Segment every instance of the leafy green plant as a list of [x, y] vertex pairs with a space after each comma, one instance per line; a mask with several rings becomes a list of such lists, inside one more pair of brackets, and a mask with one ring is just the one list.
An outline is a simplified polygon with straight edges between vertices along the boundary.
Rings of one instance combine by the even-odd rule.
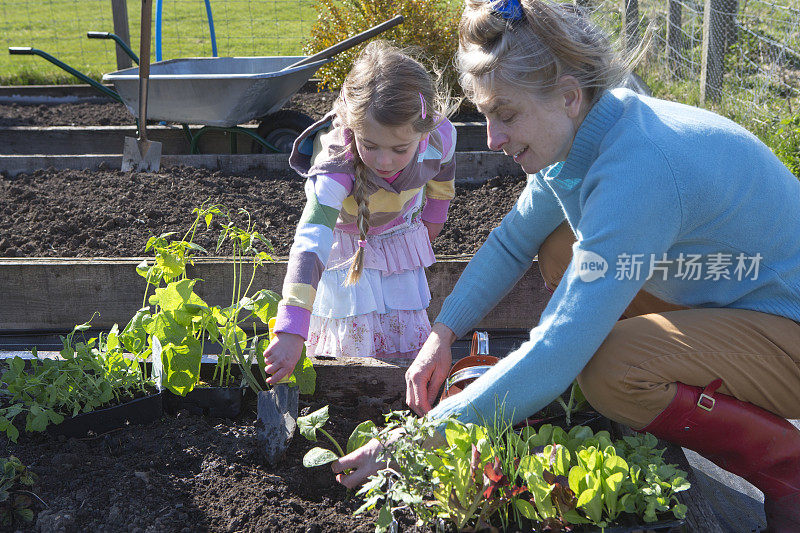
[[[380, 38], [388, 40], [400, 47], [417, 47], [433, 64], [437, 70], [446, 72], [445, 82], [453, 92], [460, 91], [453, 68], [445, 69], [455, 55], [458, 45], [458, 25], [462, 4], [445, 0], [402, 0], [398, 2], [390, 0], [315, 0], [314, 7], [318, 14], [303, 51], [311, 55], [380, 23], [395, 15], [403, 15], [404, 23], [381, 34]], [[363, 45], [339, 53], [331, 63], [323, 66], [316, 72], [324, 87], [331, 89], [339, 89]]]
[[75, 416], [112, 403], [130, 400], [140, 393], [144, 394], [153, 389], [153, 383], [144, 376], [141, 368], [135, 361], [125, 357], [116, 324], [108, 333], [76, 342], [75, 335], [90, 329], [90, 321], [75, 327], [66, 337], [62, 336], [61, 360], [51, 359], [38, 360], [36, 349], [27, 367], [24, 359], [17, 357], [11, 359], [0, 380], [4, 407], [0, 408], [0, 430], [15, 443], [19, 436], [19, 430], [14, 422], [18, 416], [25, 415], [25, 432], [43, 432], [48, 425], [61, 423], [65, 416]]
[[[252, 291], [257, 270], [272, 259], [268, 252], [258, 249], [259, 244], [271, 250], [270, 242], [255, 229], [248, 213], [240, 210], [247, 220], [245, 228], [237, 226], [228, 212], [218, 205], [194, 209], [194, 222], [179, 240], [171, 238], [174, 233], [150, 237], [144, 251], [152, 251], [155, 259], [142, 261], [136, 271], [148, 281], [142, 306], [123, 331], [122, 342], [127, 349], [143, 362], [152, 355], [154, 372], [162, 385], [173, 393], [184, 396], [198, 384], [203, 353], [207, 341], [215, 343], [221, 348], [212, 380], [220, 386], [230, 386], [233, 380], [232, 365], [236, 363], [246, 384], [256, 392], [262, 391], [261, 382], [252, 371], [254, 363], [261, 372], [262, 380], [266, 378], [260, 357], [269, 342], [270, 320], [275, 317], [280, 296], [276, 292], [264, 289]], [[197, 253], [208, 253], [193, 241], [201, 223], [209, 229], [216, 217], [222, 219], [215, 254], [230, 250], [232, 258], [232, 294], [229, 306], [211, 306], [196, 294], [195, 286], [200, 280], [189, 277], [186, 265], [192, 265]], [[304, 352], [289, 381], [301, 387], [301, 393], [313, 393], [316, 374]], [[249, 321], [253, 321], [251, 336], [242, 327]], [[258, 323], [268, 326], [259, 332], [257, 328]], [[245, 275], [245, 267], [249, 268], [249, 280]], [[155, 289], [148, 297], [150, 286]]]
[[36, 475], [32, 472], [14, 455], [7, 458], [0, 458], [0, 525], [9, 526], [19, 522], [32, 522], [34, 515], [31, 506], [34, 498], [41, 502], [40, 498], [28, 489], [36, 482]]
[[[475, 531], [491, 527], [546, 528], [551, 531], [568, 531], [574, 524], [591, 524], [603, 528], [614, 524], [626, 513], [635, 514], [648, 523], [669, 512], [679, 519], [685, 516], [686, 507], [678, 502], [676, 494], [689, 488], [685, 472], [663, 462], [663, 451], [656, 448], [658, 441], [653, 436], [630, 437], [613, 444], [607, 431], [593, 432], [589, 427], [575, 426], [567, 430], [547, 424], [536, 430], [528, 426], [518, 433], [498, 415], [490, 425], [462, 424], [456, 420], [428, 421], [398, 412], [387, 415], [387, 427], [372, 430], [372, 435], [384, 444], [382, 459], [384, 467], [358, 491], [365, 501], [356, 513], [378, 509], [376, 532], [392, 530], [396, 510], [408, 507], [419, 522], [445, 530], [449, 525], [459, 531]], [[424, 447], [443, 423], [445, 443], [432, 449]]]

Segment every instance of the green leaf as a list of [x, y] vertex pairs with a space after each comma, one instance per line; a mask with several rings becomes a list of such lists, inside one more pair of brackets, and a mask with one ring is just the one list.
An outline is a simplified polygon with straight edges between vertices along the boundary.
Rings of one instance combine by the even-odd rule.
[[586, 475], [588, 488], [578, 495], [577, 507], [583, 509], [589, 519], [598, 524], [602, 519], [602, 500], [601, 479], [592, 477], [590, 473]]
[[676, 504], [672, 509], [673, 515], [678, 519], [685, 519], [688, 509], [686, 505], [682, 504]]
[[378, 517], [376, 521], [376, 532], [383, 532], [388, 531], [393, 521], [392, 513], [389, 505], [385, 505], [380, 509]]
[[192, 291], [197, 279], [186, 279], [175, 282], [171, 282], [164, 288], [160, 288], [156, 289], [155, 294], [150, 296], [149, 301], [150, 305], [159, 305], [164, 311], [175, 311], [181, 308], [186, 304], [196, 304], [204, 307], [208, 307], [206, 303]]
[[314, 394], [316, 385], [316, 372], [310, 359], [305, 354], [305, 346], [304, 344], [301, 355], [290, 378], [290, 382], [294, 382], [299, 388], [299, 394]]
[[148, 343], [147, 339], [148, 335], [145, 326], [151, 322], [152, 318], [148, 307], [140, 308], [123, 331], [120, 337], [122, 344], [127, 351], [140, 358], [146, 349]]
[[252, 310], [257, 317], [265, 324], [269, 324], [269, 319], [277, 315], [278, 302], [282, 299], [280, 295], [270, 290], [263, 290], [255, 295], [252, 304]]
[[347, 442], [346, 453], [351, 453], [365, 444], [371, 439], [377, 426], [370, 420], [367, 421], [361, 422], [352, 432]]
[[680, 476], [673, 478], [671, 482], [673, 492], [678, 492], [688, 490], [692, 485], [683, 477]]
[[191, 337], [185, 337], [179, 345], [170, 342], [162, 345], [161, 359], [163, 367], [162, 380], [162, 385], [177, 395], [184, 396], [193, 389], [199, 379], [202, 354], [200, 341]]
[[314, 447], [306, 453], [303, 459], [303, 465], [306, 467], [314, 467], [328, 464], [338, 459], [338, 457], [333, 451], [318, 447]]
[[328, 406], [326, 406], [305, 416], [302, 416], [297, 419], [297, 425], [300, 432], [307, 440], [313, 441], [317, 441], [316, 430], [322, 427], [327, 421], [329, 417]]
[[521, 498], [517, 498], [514, 502], [515, 506], [522, 516], [528, 519], [533, 520], [541, 520], [537, 512], [535, 507], [529, 502]]
[[156, 257], [156, 265], [163, 271], [165, 279], [172, 279], [180, 277], [184, 273], [186, 260], [182, 252], [178, 253], [171, 253], [165, 249], [157, 250]]

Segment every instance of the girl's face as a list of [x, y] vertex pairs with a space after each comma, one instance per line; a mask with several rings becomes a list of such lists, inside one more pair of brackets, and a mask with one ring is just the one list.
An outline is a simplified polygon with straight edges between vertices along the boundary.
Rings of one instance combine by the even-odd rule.
[[414, 131], [411, 125], [395, 126], [385, 126], [380, 124], [368, 115], [361, 131], [355, 134], [356, 145], [360, 156], [365, 165], [382, 178], [390, 177], [403, 169], [408, 165], [415, 154], [422, 137], [421, 133]]
[[488, 145], [491, 150], [502, 151], [513, 158], [527, 174], [533, 174], [550, 165], [566, 159], [583, 116], [582, 103], [582, 92], [576, 85], [571, 89], [559, 90], [546, 97], [535, 96], [531, 93], [496, 81], [493, 91], [488, 99], [476, 107], [486, 116]]

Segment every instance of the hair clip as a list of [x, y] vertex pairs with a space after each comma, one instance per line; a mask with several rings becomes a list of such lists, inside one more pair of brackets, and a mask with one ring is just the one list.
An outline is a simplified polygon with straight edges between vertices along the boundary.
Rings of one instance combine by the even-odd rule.
[[503, 18], [510, 21], [519, 21], [525, 19], [524, 11], [521, 5], [521, 0], [498, 0], [500, 1], [491, 2], [493, 8], [493, 12], [499, 15]]
[[421, 92], [419, 94], [421, 105], [421, 119], [425, 119], [427, 115], [426, 110], [425, 101], [423, 96]]
[[366, 240], [360, 240], [362, 239], [358, 240], [358, 245], [360, 248], [364, 248], [366, 245]]

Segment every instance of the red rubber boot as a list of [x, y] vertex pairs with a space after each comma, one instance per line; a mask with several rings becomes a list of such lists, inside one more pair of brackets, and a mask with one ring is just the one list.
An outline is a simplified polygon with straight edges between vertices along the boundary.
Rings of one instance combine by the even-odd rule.
[[769, 533], [800, 533], [800, 431], [785, 419], [754, 405], [723, 394], [714, 394], [723, 382], [718, 378], [704, 389], [677, 382], [677, 393], [669, 406], [641, 431], [693, 450], [725, 469], [749, 481], [764, 493], [767, 524]]

